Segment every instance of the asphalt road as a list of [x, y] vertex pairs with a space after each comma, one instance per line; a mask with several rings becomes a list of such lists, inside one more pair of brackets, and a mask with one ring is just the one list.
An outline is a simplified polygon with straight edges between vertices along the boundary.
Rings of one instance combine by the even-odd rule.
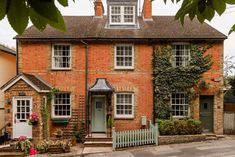
[[184, 144], [165, 145], [161, 146], [154, 146], [142, 147], [138, 148], [112, 152], [107, 153], [103, 153], [86, 155], [86, 157], [235, 157], [235, 138], [233, 137], [227, 137], [224, 139], [217, 140], [211, 141], [199, 142]]

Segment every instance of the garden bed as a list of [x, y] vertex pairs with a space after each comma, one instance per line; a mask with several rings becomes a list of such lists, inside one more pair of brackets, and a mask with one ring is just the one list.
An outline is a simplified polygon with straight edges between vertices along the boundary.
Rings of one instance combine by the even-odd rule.
[[159, 145], [171, 144], [182, 143], [194, 142], [205, 141], [206, 139], [206, 135], [200, 134], [196, 135], [171, 135], [159, 136]]

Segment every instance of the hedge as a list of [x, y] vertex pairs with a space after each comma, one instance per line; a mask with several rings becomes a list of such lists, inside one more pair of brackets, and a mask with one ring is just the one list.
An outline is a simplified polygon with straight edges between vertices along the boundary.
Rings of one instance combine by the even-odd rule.
[[159, 129], [160, 135], [186, 135], [201, 134], [203, 129], [201, 121], [192, 119], [174, 120], [162, 120], [158, 119], [157, 122], [159, 126]]

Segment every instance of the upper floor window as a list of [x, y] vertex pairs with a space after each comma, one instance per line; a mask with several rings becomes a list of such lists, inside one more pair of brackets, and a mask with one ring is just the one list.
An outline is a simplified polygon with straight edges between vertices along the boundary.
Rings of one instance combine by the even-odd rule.
[[70, 93], [56, 93], [54, 97], [54, 101], [52, 109], [52, 117], [55, 118], [67, 118], [71, 116], [71, 98]]
[[53, 44], [52, 55], [52, 69], [70, 69], [71, 67], [71, 45], [67, 44], [55, 44], [54, 46]]
[[133, 118], [134, 116], [134, 94], [132, 93], [119, 93], [115, 94], [115, 117], [118, 118]]
[[132, 45], [116, 45], [115, 48], [115, 69], [133, 69], [134, 67], [134, 46]]
[[128, 24], [126, 25], [131, 24], [135, 24], [135, 6], [110, 6], [110, 24], [117, 25]]
[[173, 66], [187, 66], [189, 64], [190, 58], [190, 45], [186, 44], [175, 44], [177, 45], [173, 45], [172, 56], [173, 60], [172, 61]]
[[181, 92], [179, 93], [173, 93], [172, 96], [172, 100], [171, 98], [172, 104], [172, 113], [173, 117], [188, 117], [189, 113], [189, 107], [188, 100], [185, 94], [186, 93], [181, 93]]

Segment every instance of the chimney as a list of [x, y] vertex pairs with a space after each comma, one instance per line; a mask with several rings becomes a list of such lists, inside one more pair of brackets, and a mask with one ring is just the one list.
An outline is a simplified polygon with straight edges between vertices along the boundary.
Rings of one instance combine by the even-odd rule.
[[144, 0], [143, 8], [142, 13], [143, 19], [149, 21], [147, 20], [151, 21], [152, 19], [152, 0]]
[[95, 16], [96, 17], [102, 17], [104, 12], [104, 8], [101, 0], [95, 0], [94, 2]]

